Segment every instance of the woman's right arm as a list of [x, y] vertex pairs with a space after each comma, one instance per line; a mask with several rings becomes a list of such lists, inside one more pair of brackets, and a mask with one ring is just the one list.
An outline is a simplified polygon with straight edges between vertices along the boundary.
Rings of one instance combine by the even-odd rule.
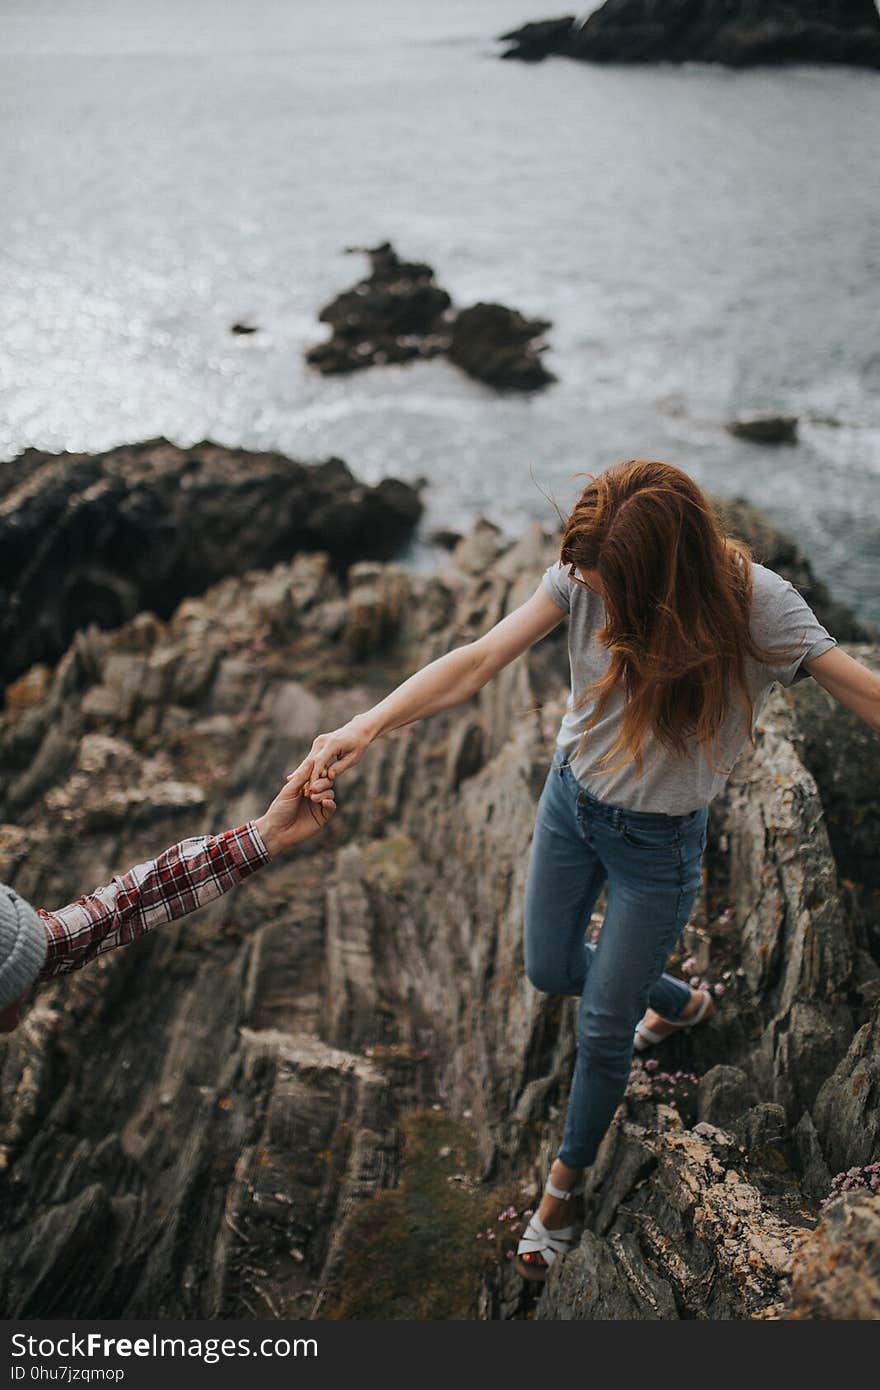
[[335, 777], [357, 763], [370, 744], [382, 735], [463, 702], [482, 688], [495, 674], [555, 628], [566, 615], [540, 585], [534, 595], [478, 639], [453, 650], [417, 671], [374, 707], [357, 716], [339, 729], [316, 737], [307, 758], [296, 772], [301, 772], [308, 762], [310, 775]]

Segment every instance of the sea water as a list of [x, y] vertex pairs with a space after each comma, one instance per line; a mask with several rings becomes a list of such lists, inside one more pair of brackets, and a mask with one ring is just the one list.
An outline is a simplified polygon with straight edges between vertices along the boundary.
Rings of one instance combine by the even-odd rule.
[[[534, 66], [498, 61], [498, 33], [553, 11], [521, 0], [2, 0], [0, 21], [0, 460], [28, 447], [90, 451], [163, 434], [184, 445], [208, 436], [230, 445], [279, 449], [304, 460], [340, 454], [363, 479], [427, 477], [426, 516], [407, 563], [432, 563], [425, 539], [434, 526], [462, 528], [482, 513], [513, 536], [536, 518], [551, 526], [591, 472], [621, 457], [655, 456], [681, 465], [713, 493], [748, 497], [797, 539], [835, 595], [880, 621], [880, 76], [857, 69], [806, 67], [733, 71], [705, 66], [602, 67], [555, 59]], [[442, 360], [325, 379], [306, 368], [303, 352], [327, 333], [316, 319], [321, 305], [364, 274], [367, 262], [344, 251], [388, 239], [408, 258], [429, 260], [458, 306], [491, 299], [553, 321], [547, 360], [559, 383], [535, 397], [498, 396]], [[788, 412], [802, 418], [798, 444], [769, 450], [731, 438], [723, 424], [735, 413]], [[259, 327], [252, 337], [230, 335], [236, 319]]]

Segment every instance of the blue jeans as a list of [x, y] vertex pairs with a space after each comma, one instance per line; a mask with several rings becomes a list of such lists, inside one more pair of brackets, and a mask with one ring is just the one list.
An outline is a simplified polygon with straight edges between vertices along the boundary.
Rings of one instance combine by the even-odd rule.
[[[661, 972], [689, 917], [700, 883], [708, 813], [706, 806], [682, 815], [630, 811], [600, 800], [579, 785], [560, 749], [556, 749], [539, 802], [529, 861], [525, 900], [524, 949], [526, 973], [532, 984], [543, 992], [578, 996], [577, 1055], [564, 1134], [558, 1157], [572, 1169], [590, 1166], [624, 1092], [631, 1069], [634, 1030], [647, 1005], [671, 1022], [677, 1019], [690, 998], [689, 985]], [[607, 879], [607, 906], [597, 946], [584, 941], [591, 912]]]

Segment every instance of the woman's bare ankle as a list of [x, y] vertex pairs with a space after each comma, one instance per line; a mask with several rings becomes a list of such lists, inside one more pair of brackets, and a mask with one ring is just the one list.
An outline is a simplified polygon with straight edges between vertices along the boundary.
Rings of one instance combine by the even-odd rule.
[[[542, 1196], [538, 1216], [548, 1229], [560, 1228], [571, 1223], [571, 1200], [557, 1198], [546, 1192]], [[573, 1191], [580, 1179], [583, 1170], [571, 1168], [558, 1159], [553, 1162], [550, 1172], [550, 1181], [557, 1187], [565, 1191]]]
[[571, 1191], [577, 1184], [582, 1174], [582, 1169], [569, 1167], [558, 1157], [552, 1164], [549, 1176], [554, 1185], [565, 1191]]
[[[648, 1027], [664, 1036], [675, 1031], [675, 1021], [666, 1019], [655, 1011], [649, 1008], [645, 1016]], [[704, 991], [692, 988], [689, 999], [682, 1009], [677, 1021], [682, 1022], [690, 1018], [695, 1014], [702, 1003], [702, 998]]]

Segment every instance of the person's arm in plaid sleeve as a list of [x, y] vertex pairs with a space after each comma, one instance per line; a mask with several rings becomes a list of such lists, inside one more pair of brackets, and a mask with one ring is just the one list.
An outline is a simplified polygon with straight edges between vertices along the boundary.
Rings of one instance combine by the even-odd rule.
[[80, 968], [104, 952], [136, 940], [149, 931], [210, 902], [266, 863], [270, 858], [254, 821], [219, 835], [190, 838], [165, 850], [159, 857], [136, 866], [90, 894], [54, 912], [40, 910], [48, 935], [48, 953], [40, 978], [45, 979]]
[[128, 944], [154, 929], [205, 905], [259, 869], [277, 854], [284, 852], [319, 831], [336, 810], [330, 780], [300, 780], [285, 786], [262, 817], [216, 836], [193, 837], [168, 848], [157, 858], [138, 865], [88, 895], [56, 911], [40, 911], [48, 936], [48, 953], [39, 978], [46, 979], [78, 969], [106, 951]]

